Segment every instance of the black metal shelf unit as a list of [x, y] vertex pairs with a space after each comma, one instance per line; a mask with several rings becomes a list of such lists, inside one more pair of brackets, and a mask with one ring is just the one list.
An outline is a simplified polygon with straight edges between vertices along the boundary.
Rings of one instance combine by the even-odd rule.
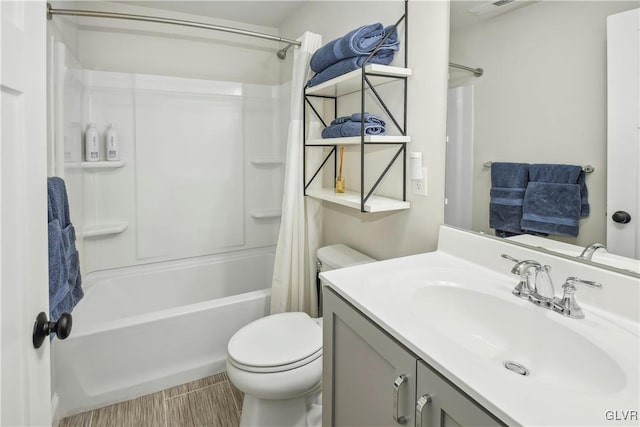
[[[361, 69], [347, 74], [360, 73], [360, 109], [363, 116], [366, 110], [366, 100], [365, 91], [369, 89], [402, 136], [406, 136], [407, 126], [407, 78], [411, 73], [387, 73], [383, 71], [386, 66], [380, 66], [368, 63], [393, 31], [389, 31], [363, 63]], [[365, 205], [395, 162], [402, 155], [403, 178], [402, 183], [402, 200], [406, 203], [406, 163], [406, 138], [398, 138], [402, 141], [368, 142], [364, 130], [366, 124], [362, 120], [360, 139], [360, 158], [361, 166], [360, 189], [360, 212], [367, 212]], [[320, 143], [308, 144], [306, 137], [306, 123], [307, 105], [325, 128], [327, 125], [322, 116], [311, 102], [309, 98], [318, 98], [329, 99], [333, 101], [333, 115], [337, 118], [338, 99], [342, 94], [329, 95], [313, 94], [313, 88], [305, 87], [303, 105], [303, 136], [305, 136], [303, 154], [303, 179], [304, 193], [306, 197], [308, 188], [332, 156], [334, 161], [334, 186], [337, 172], [337, 146], [342, 144], [338, 141], [331, 142], [331, 139], [326, 139], [326, 143]], [[400, 147], [369, 190], [365, 192], [365, 145], [396, 145]], [[379, 80], [394, 79], [403, 81], [403, 111], [401, 122], [397, 120], [375, 88], [375, 84], [370, 79], [374, 77]], [[308, 182], [306, 178], [307, 170], [306, 157], [308, 147], [332, 147]], [[404, 20], [404, 69], [408, 69], [408, 1], [404, 0], [404, 13], [393, 26], [394, 31]], [[340, 76], [325, 83], [328, 85], [344, 76]], [[396, 67], [387, 67], [391, 69], [399, 69]]]

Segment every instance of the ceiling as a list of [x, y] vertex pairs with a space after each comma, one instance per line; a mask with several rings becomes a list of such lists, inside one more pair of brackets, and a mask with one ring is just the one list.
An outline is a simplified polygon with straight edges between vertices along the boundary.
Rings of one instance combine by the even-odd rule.
[[496, 17], [533, 4], [537, 3], [542, 0], [517, 0], [510, 4], [502, 7], [492, 12], [480, 16], [470, 13], [468, 10], [485, 3], [489, 3], [497, 0], [452, 0], [450, 4], [450, 25], [452, 30], [470, 26]]
[[197, 15], [211, 17], [257, 25], [277, 28], [292, 14], [305, 4], [306, 0], [275, 1], [268, 0], [248, 1], [241, 0], [229, 1], [181, 1], [177, 0], [168, 1], [147, 0], [149, 1], [118, 1], [122, 3]]
[[[223, 0], [196, 1], [188, 0], [146, 0], [128, 1], [122, 0], [117, 2], [195, 15], [211, 17], [269, 27], [277, 28], [290, 16], [310, 0]], [[495, 17], [535, 3], [540, 0], [518, 0], [493, 12], [480, 16], [469, 13], [468, 10], [483, 3], [489, 3], [489, 0], [452, 0], [450, 4], [451, 28], [455, 29], [468, 26], [491, 19]]]

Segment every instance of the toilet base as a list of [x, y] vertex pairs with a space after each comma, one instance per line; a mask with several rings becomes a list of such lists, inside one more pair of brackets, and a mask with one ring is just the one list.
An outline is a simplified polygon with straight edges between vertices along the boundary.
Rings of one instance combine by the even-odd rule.
[[321, 427], [321, 416], [318, 416], [318, 400], [321, 404], [321, 392], [317, 391], [294, 399], [278, 400], [274, 400], [260, 399], [249, 395], [245, 395], [241, 414], [240, 427]]

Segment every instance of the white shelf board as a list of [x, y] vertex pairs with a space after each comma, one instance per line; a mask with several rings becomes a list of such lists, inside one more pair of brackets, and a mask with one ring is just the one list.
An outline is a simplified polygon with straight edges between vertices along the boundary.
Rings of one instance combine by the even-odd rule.
[[[360, 192], [348, 191], [344, 193], [336, 193], [334, 188], [322, 188], [320, 189], [308, 189], [306, 193], [308, 196], [338, 204], [344, 206], [360, 210], [361, 206]], [[399, 210], [410, 209], [410, 202], [373, 195], [365, 202], [365, 212], [377, 212]]]
[[126, 165], [126, 161], [121, 160], [119, 161], [103, 161], [87, 162], [85, 161], [81, 162], [81, 167], [84, 169], [108, 168], [118, 168], [122, 167]]
[[[307, 140], [306, 145], [360, 145], [361, 141], [360, 135], [355, 137], [332, 138], [320, 139], [313, 139]], [[365, 143], [406, 143], [410, 142], [411, 138], [410, 136], [376, 135], [366, 135], [364, 139]]]
[[[306, 89], [305, 94], [310, 95], [335, 96], [340, 96], [359, 91], [361, 90], [361, 68], [347, 73], [313, 87]], [[412, 73], [411, 69], [386, 65], [374, 64], [370, 64], [365, 67], [366, 72], [380, 74], [390, 77], [409, 77]], [[392, 82], [397, 80], [384, 77], [374, 76], [368, 76], [368, 78], [374, 86]]]
[[255, 219], [262, 219], [277, 218], [281, 217], [281, 210], [254, 210], [250, 212], [251, 217]]
[[82, 234], [83, 238], [103, 236], [117, 234], [124, 232], [128, 227], [128, 222], [119, 222], [117, 223], [113, 223], [92, 225], [84, 227]]
[[284, 160], [280, 158], [256, 158], [251, 160], [252, 165], [260, 166], [273, 166], [280, 165], [284, 163]]

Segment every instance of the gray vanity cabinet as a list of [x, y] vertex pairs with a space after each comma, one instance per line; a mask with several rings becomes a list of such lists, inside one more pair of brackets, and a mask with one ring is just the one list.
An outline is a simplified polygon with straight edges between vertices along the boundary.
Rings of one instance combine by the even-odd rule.
[[413, 427], [416, 384], [415, 379], [417, 357], [405, 349], [330, 290], [324, 287], [323, 352], [323, 426], [399, 426], [399, 422], [393, 419], [395, 415], [402, 423], [404, 417], [405, 425]]
[[323, 362], [323, 404], [322, 425], [326, 427], [385, 426], [417, 426], [417, 404], [423, 395], [428, 394], [430, 399], [422, 407], [420, 427], [495, 426], [504, 425], [434, 371], [415, 355], [377, 326], [355, 308], [327, 287], [323, 288], [324, 303]]
[[499, 426], [504, 425], [495, 419], [482, 408], [477, 405], [464, 394], [445, 380], [421, 360], [417, 363], [417, 382], [416, 427], [434, 427]]

